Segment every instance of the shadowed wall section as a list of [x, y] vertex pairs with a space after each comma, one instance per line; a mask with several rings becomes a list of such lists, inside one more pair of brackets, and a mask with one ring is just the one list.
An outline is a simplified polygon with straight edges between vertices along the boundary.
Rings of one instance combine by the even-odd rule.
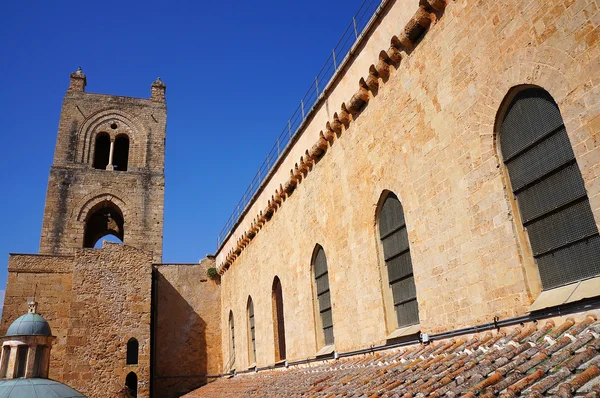
[[153, 347], [154, 351], [153, 362], [153, 397], [160, 398], [178, 396], [205, 384], [211, 380], [206, 376], [221, 373], [220, 287], [219, 280], [210, 280], [206, 273], [208, 268], [214, 267], [214, 257], [204, 258], [199, 264], [159, 264], [154, 266], [153, 285]]

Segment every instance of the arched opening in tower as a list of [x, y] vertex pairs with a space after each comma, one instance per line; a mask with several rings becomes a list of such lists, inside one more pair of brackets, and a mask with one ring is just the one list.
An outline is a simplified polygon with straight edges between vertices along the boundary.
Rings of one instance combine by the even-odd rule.
[[93, 168], [98, 169], [105, 170], [107, 166], [109, 161], [110, 149], [110, 136], [106, 133], [102, 132], [97, 135], [95, 140], [94, 155]]
[[117, 136], [115, 140], [114, 149], [113, 162], [114, 170], [123, 171], [127, 171], [128, 163], [129, 139], [127, 135], [123, 134]]
[[94, 248], [98, 241], [105, 236], [110, 235], [115, 237], [124, 243], [124, 220], [122, 212], [113, 202], [105, 201], [94, 206], [89, 212], [85, 223], [84, 242], [83, 247], [90, 248]]
[[125, 386], [126, 384], [129, 394], [133, 397], [137, 397], [137, 386], [138, 380], [137, 376], [134, 372], [130, 372], [126, 377]]

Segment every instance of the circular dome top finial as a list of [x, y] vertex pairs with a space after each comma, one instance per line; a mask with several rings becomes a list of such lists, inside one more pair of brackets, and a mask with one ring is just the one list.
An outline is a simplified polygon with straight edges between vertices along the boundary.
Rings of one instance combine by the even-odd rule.
[[28, 313], [21, 316], [14, 321], [9, 327], [5, 336], [52, 336], [51, 328], [47, 321], [42, 316], [37, 313], [37, 302], [33, 298], [28, 303]]

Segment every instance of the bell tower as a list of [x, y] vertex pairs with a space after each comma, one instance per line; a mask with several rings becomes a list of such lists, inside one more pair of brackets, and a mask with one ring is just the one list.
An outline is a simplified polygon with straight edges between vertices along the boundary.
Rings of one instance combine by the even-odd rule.
[[94, 247], [103, 236], [113, 235], [126, 244], [140, 249], [152, 251], [154, 262], [161, 262], [164, 206], [164, 159], [166, 135], [166, 86], [159, 78], [151, 84], [150, 98], [135, 98], [84, 92], [88, 80], [80, 68], [70, 75], [70, 84], [63, 101], [53, 163], [50, 170], [40, 245], [40, 254], [71, 255], [77, 248]]

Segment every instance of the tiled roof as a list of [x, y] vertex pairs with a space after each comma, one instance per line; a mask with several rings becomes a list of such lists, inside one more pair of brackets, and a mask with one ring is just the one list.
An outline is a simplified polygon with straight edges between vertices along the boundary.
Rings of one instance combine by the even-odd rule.
[[495, 331], [435, 342], [428, 345], [417, 345], [335, 360], [303, 367], [298, 366], [219, 379], [185, 396], [189, 398], [206, 397], [333, 397], [337, 396], [356, 397], [401, 397], [405, 398], [436, 397], [486, 397], [498, 396], [509, 398], [524, 395], [531, 397], [550, 396], [564, 397], [581, 396], [588, 398], [600, 398], [600, 322], [592, 315], [587, 315], [578, 322], [571, 318], [529, 324], [499, 332]]

